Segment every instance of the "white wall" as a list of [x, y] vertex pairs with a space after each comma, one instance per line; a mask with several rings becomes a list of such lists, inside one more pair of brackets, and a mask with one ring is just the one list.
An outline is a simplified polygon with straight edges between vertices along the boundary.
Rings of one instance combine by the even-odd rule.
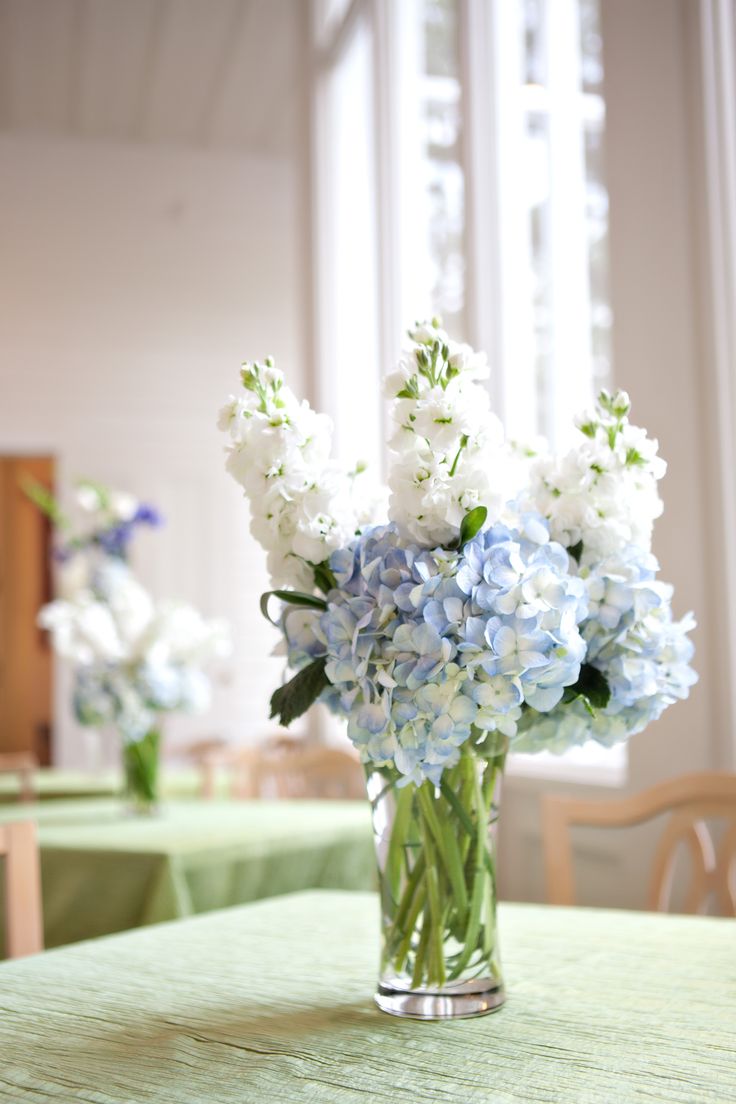
[[[237, 385], [241, 360], [273, 353], [299, 390], [303, 384], [298, 365], [301, 328], [299, 234], [293, 165], [289, 161], [158, 148], [5, 137], [0, 140], [0, 452], [49, 452], [57, 456], [60, 487], [82, 475], [123, 487], [158, 504], [167, 518], [165, 530], [141, 536], [134, 559], [145, 582], [159, 595], [189, 599], [210, 615], [225, 615], [233, 625], [235, 657], [222, 668], [212, 713], [202, 718], [171, 718], [168, 728], [171, 743], [209, 732], [244, 741], [269, 730], [267, 700], [281, 673], [279, 661], [267, 658], [276, 637], [259, 615], [257, 597], [267, 584], [262, 554], [248, 534], [248, 512], [238, 489], [223, 470], [222, 440], [214, 425], [218, 407]], [[87, 742], [69, 715], [67, 679], [58, 672], [55, 743], [57, 761], [79, 762]]]

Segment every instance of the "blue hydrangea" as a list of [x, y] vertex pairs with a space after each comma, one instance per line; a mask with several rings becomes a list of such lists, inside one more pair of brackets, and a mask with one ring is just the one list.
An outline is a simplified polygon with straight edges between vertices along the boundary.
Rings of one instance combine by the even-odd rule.
[[584, 581], [570, 574], [568, 553], [550, 539], [546, 521], [526, 514], [515, 529], [498, 525], [479, 535], [460, 551], [402, 546], [393, 525], [367, 530], [351, 547], [334, 552], [329, 563], [337, 584], [327, 597], [327, 610], [287, 609], [282, 620], [290, 666], [297, 670], [323, 655], [331, 686], [321, 699], [348, 719], [348, 734], [366, 761], [394, 763], [407, 781], [440, 780], [443, 769], [457, 762], [462, 744], [494, 730], [513, 737], [525, 706], [548, 711], [558, 704], [566, 687], [576, 682], [586, 646], [577, 626], [587, 611]]
[[698, 677], [690, 665], [694, 648], [687, 634], [696, 626], [692, 614], [674, 622], [671, 609], [672, 587], [655, 580], [658, 566], [654, 557], [631, 545], [622, 554], [580, 571], [587, 592], [588, 614], [580, 629], [587, 646], [586, 661], [605, 677], [611, 696], [607, 707], [592, 711], [579, 699], [563, 704], [544, 715], [529, 711], [522, 716], [514, 746], [519, 751], [563, 751], [592, 739], [605, 746], [611, 746], [638, 732], [660, 716], [667, 706], [686, 697]]

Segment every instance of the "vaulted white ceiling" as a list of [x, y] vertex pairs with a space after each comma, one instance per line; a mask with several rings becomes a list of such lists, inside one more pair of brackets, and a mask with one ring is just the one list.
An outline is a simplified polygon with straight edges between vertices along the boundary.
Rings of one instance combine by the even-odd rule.
[[0, 0], [0, 131], [207, 148], [286, 154], [293, 148], [300, 91], [301, 0]]

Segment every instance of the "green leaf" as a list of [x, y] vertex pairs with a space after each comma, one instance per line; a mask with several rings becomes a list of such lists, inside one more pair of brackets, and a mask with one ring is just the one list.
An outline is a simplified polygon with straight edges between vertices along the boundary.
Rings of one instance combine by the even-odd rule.
[[329, 561], [325, 560], [318, 564], [308, 561], [309, 565], [313, 571], [315, 586], [326, 594], [331, 590], [337, 588], [337, 580], [329, 565]]
[[488, 512], [486, 506], [478, 506], [466, 514], [462, 521], [460, 531], [458, 546], [461, 549], [469, 541], [473, 539], [482, 528], [486, 520]]
[[419, 395], [419, 390], [418, 381], [416, 375], [412, 375], [406, 382], [405, 386], [396, 394], [396, 398], [418, 399]]
[[583, 550], [583, 541], [579, 540], [576, 544], [567, 548], [568, 553], [579, 565]]
[[20, 487], [33, 504], [59, 529], [68, 529], [70, 524], [69, 519], [64, 515], [54, 497], [43, 485], [27, 475], [22, 475], [20, 479]]
[[461, 455], [468, 442], [468, 435], [463, 434], [460, 440], [460, 444], [450, 469], [449, 474], [451, 479], [456, 473], [458, 463]]
[[609, 704], [611, 693], [609, 685], [604, 675], [596, 668], [589, 664], [585, 663], [581, 666], [579, 678], [573, 686], [567, 687], [563, 696], [563, 702], [570, 702], [580, 697], [588, 709], [592, 713], [597, 709], [603, 709]]
[[325, 689], [331, 685], [325, 671], [327, 656], [315, 660], [301, 670], [289, 681], [274, 692], [270, 702], [270, 718], [278, 718], [281, 724], [287, 727], [294, 720], [307, 711]]
[[326, 602], [320, 597], [297, 591], [278, 589], [266, 592], [260, 598], [260, 609], [263, 616], [273, 624], [277, 625], [279, 621], [273, 621], [268, 612], [268, 605], [272, 596], [284, 602], [292, 605], [317, 609], [324, 611], [328, 608]]

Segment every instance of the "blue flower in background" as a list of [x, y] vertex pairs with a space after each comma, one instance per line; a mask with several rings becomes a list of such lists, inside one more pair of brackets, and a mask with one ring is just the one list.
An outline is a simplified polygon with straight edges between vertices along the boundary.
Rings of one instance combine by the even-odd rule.
[[163, 524], [163, 519], [161, 514], [156, 508], [149, 504], [141, 503], [137, 509], [133, 519], [134, 523], [151, 525], [153, 527], [158, 527]]

